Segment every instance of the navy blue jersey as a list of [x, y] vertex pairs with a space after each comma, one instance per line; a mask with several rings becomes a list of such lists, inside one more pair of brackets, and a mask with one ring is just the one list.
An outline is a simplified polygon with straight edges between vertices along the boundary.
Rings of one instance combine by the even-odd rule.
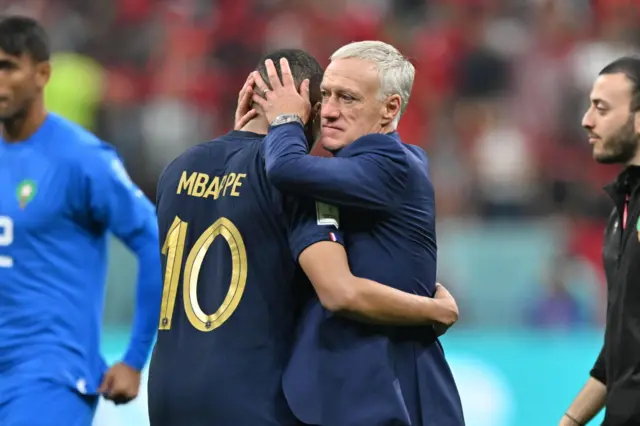
[[[351, 270], [354, 275], [377, 281], [414, 294], [431, 297], [435, 291], [437, 257], [434, 190], [429, 178], [427, 158], [423, 150], [403, 144], [397, 134], [371, 134], [360, 138], [338, 152], [333, 159], [306, 156], [304, 136], [301, 126], [294, 123], [271, 128], [265, 142], [267, 177], [279, 188], [292, 194], [305, 194], [340, 207], [341, 223]], [[307, 423], [329, 426], [402, 425], [436, 425], [459, 426], [464, 424], [461, 404], [455, 382], [441, 346], [432, 330], [425, 327], [388, 327], [363, 324], [325, 312], [317, 303], [305, 313], [301, 334], [285, 377], [285, 391], [296, 414]]]
[[318, 217], [315, 202], [309, 199], [284, 198], [268, 181], [264, 168], [262, 135], [235, 131], [213, 141], [194, 147], [175, 160], [164, 172], [158, 184], [157, 209], [165, 275], [158, 339], [152, 358], [149, 383], [151, 425], [282, 426], [297, 424], [283, 396], [280, 378], [290, 353], [297, 311], [305, 292], [312, 290], [297, 264], [298, 255], [308, 246], [320, 241], [335, 241], [340, 238], [336, 227]]
[[137, 254], [139, 262], [138, 306], [132, 340], [123, 361], [140, 370], [147, 361], [155, 335], [161, 288], [157, 229], [153, 205], [130, 180], [115, 150], [82, 128], [54, 114], [49, 114], [38, 130], [27, 140], [15, 143], [0, 140], [0, 406], [15, 388], [19, 392], [25, 384], [25, 377], [46, 380], [76, 388], [83, 393], [95, 393], [107, 366], [99, 351], [106, 277], [108, 232], [112, 232]]

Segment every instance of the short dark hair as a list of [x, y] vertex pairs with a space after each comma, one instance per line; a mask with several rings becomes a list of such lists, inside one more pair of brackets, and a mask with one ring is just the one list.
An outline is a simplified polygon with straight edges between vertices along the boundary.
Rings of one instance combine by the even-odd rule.
[[34, 62], [44, 62], [50, 59], [49, 37], [43, 27], [34, 19], [22, 16], [2, 16], [0, 19], [0, 49], [12, 56], [21, 56], [25, 54], [29, 55]]
[[632, 96], [630, 106], [630, 112], [636, 112], [640, 110], [640, 57], [626, 56], [615, 60], [606, 66], [600, 71], [599, 75], [618, 74], [620, 73], [625, 75], [632, 85]]
[[260, 61], [256, 69], [270, 88], [266, 67], [264, 62], [269, 59], [273, 61], [279, 77], [282, 78], [282, 75], [279, 62], [281, 58], [287, 58], [297, 89], [303, 81], [308, 78], [309, 82], [310, 99], [312, 106], [321, 100], [320, 87], [323, 75], [323, 71], [322, 67], [319, 63], [311, 54], [299, 49], [282, 49], [270, 53], [264, 56]]

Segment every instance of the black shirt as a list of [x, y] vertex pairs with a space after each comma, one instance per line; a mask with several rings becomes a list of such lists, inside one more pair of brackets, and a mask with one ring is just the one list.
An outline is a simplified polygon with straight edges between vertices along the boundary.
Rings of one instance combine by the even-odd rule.
[[592, 376], [606, 385], [607, 390], [604, 426], [640, 425], [640, 235], [638, 229], [638, 223], [640, 215], [640, 166], [630, 166], [621, 173], [616, 180], [605, 188], [615, 204], [606, 228], [603, 250], [603, 261], [606, 274], [608, 291], [606, 328], [603, 348], [591, 372]]

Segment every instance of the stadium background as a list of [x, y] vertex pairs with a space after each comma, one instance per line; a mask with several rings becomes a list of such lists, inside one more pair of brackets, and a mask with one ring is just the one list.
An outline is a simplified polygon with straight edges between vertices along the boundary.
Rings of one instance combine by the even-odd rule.
[[[325, 65], [332, 50], [352, 40], [381, 39], [397, 46], [416, 63], [417, 73], [412, 98], [399, 130], [406, 141], [423, 146], [431, 157], [431, 174], [437, 190], [439, 234], [439, 276], [459, 300], [461, 321], [443, 340], [459, 384], [469, 426], [537, 426], [554, 424], [584, 381], [601, 345], [605, 292], [599, 256], [603, 223], [610, 205], [600, 188], [618, 170], [594, 164], [580, 124], [592, 80], [602, 66], [620, 55], [635, 52], [639, 41], [638, 1], [618, 0], [121, 0], [0, 0], [3, 12], [28, 14], [42, 21], [50, 33], [55, 52], [54, 75], [46, 93], [49, 108], [84, 125], [118, 147], [133, 178], [152, 199], [156, 180], [164, 165], [188, 146], [231, 128], [238, 88], [263, 52], [279, 47], [301, 47], [315, 54]], [[125, 248], [113, 242], [105, 318], [104, 353], [113, 361], [123, 352], [132, 315], [135, 263]], [[96, 426], [145, 425], [145, 393], [133, 405], [122, 408], [102, 403]]]

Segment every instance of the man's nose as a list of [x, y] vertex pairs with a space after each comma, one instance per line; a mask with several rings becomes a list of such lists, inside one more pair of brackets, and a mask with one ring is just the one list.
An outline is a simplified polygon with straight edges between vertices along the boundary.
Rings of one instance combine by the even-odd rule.
[[593, 129], [594, 125], [593, 116], [591, 109], [584, 114], [582, 121], [582, 127], [586, 129]]
[[338, 118], [340, 114], [339, 108], [335, 101], [330, 99], [322, 104], [321, 111], [321, 118], [332, 120], [334, 120]]

